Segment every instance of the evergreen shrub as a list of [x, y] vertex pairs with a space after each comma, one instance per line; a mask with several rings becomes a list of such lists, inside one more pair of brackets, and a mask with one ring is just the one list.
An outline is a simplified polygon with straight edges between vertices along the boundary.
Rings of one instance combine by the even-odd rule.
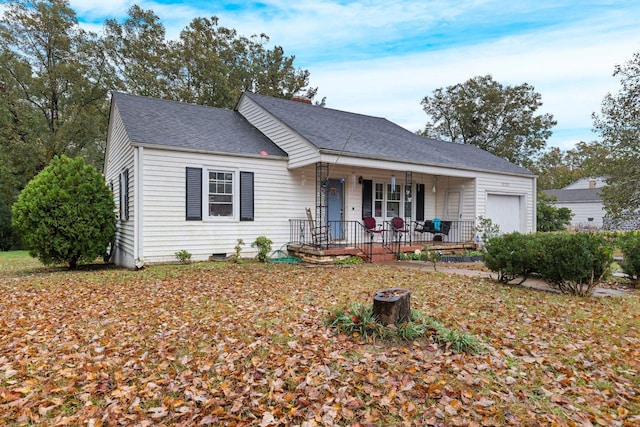
[[491, 270], [499, 273], [499, 280], [509, 282], [521, 276], [522, 281], [535, 272], [548, 283], [563, 292], [578, 295], [589, 295], [597, 284], [607, 277], [613, 260], [613, 250], [609, 240], [604, 236], [590, 233], [562, 234], [539, 233], [524, 235], [517, 233], [511, 233], [490, 239], [486, 246], [486, 252], [483, 263]]
[[72, 268], [76, 268], [79, 263], [89, 263], [104, 255], [109, 244], [114, 240], [116, 229], [115, 204], [112, 193], [106, 184], [104, 177], [93, 166], [85, 164], [83, 158], [71, 159], [65, 156], [56, 156], [51, 163], [30, 181], [20, 194], [17, 201], [12, 207], [12, 222], [32, 256], [37, 257], [44, 265], [66, 263]]
[[538, 246], [538, 241], [535, 235], [526, 235], [516, 232], [489, 239], [485, 246], [485, 253], [483, 259], [484, 264], [492, 271], [498, 272], [498, 279], [502, 282], [509, 282], [519, 277], [522, 278], [521, 284], [536, 268], [536, 259], [539, 251]]
[[624, 273], [628, 275], [630, 279], [634, 282], [637, 287], [640, 282], [640, 231], [632, 231], [630, 232], [623, 233], [619, 236], [618, 241], [619, 247], [623, 255], [623, 259], [619, 263]]
[[606, 239], [602, 236], [594, 233], [558, 234], [541, 234], [537, 235], [542, 244], [541, 253], [536, 270], [546, 282], [564, 292], [582, 296], [590, 295], [594, 287], [608, 276], [613, 259], [613, 248], [609, 246]]

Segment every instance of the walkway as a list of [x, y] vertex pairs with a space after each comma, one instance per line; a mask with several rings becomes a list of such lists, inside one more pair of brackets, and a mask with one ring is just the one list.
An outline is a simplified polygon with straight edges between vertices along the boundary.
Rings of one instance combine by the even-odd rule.
[[[495, 279], [498, 275], [483, 268], [469, 268], [470, 264], [444, 263], [438, 263], [437, 268], [437, 272], [442, 272], [448, 274], [454, 274], [472, 277], [480, 277], [490, 279]], [[605, 296], [633, 296], [639, 294], [631, 290], [603, 288], [602, 286], [594, 288], [592, 296], [602, 297]], [[403, 268], [419, 269], [433, 272], [434, 270], [432, 263], [420, 262], [395, 261], [384, 264], [388, 265]], [[527, 287], [544, 291], [560, 293], [560, 291], [551, 287], [543, 280], [536, 278], [529, 278], [520, 285]]]

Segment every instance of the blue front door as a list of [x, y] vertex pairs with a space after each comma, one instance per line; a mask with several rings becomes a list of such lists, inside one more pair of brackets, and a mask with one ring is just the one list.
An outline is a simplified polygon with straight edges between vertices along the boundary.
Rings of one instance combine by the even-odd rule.
[[329, 179], [327, 193], [327, 220], [330, 227], [331, 237], [334, 239], [343, 239], [343, 231], [342, 226], [344, 203], [344, 182], [340, 179]]

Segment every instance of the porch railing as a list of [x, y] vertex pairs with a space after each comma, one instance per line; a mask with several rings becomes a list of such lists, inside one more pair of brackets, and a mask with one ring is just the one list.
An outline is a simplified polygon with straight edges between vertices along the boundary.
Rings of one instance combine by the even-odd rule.
[[[416, 231], [425, 222], [414, 222], [411, 223], [411, 232], [409, 237], [413, 244], [436, 245], [440, 243], [454, 243], [459, 244], [468, 242], [473, 244], [476, 234], [475, 226], [475, 221], [441, 221], [447, 223], [449, 227], [447, 232], [424, 232]], [[444, 230], [445, 226], [440, 229]]]
[[[322, 250], [341, 247], [353, 247], [358, 249], [370, 259], [373, 252], [371, 235], [366, 230], [362, 223], [358, 221], [329, 221], [325, 229], [329, 230], [325, 238], [318, 239], [317, 233], [312, 233], [313, 222], [303, 219], [290, 219], [290, 243], [311, 247]], [[385, 222], [386, 236], [382, 239], [391, 252], [399, 251], [399, 246], [414, 246], [437, 245], [442, 243], [455, 244], [474, 242], [475, 234], [475, 221], [447, 221], [449, 227], [447, 233], [441, 232], [422, 232], [416, 231], [417, 222], [407, 223], [404, 227], [410, 231], [403, 233], [394, 233], [390, 223]]]

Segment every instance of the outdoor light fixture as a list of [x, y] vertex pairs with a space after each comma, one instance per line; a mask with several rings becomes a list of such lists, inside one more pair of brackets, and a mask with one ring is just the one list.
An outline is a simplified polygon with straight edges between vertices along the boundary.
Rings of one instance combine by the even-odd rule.
[[396, 180], [394, 175], [392, 175], [391, 178], [391, 182], [392, 192], [393, 190], [394, 189], [396, 184]]

